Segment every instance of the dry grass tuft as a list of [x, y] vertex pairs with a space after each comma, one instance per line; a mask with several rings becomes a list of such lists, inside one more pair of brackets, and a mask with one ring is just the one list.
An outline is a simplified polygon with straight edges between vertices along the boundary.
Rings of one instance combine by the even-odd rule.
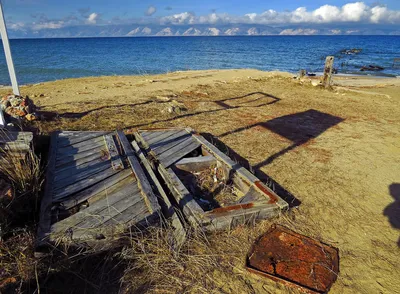
[[0, 158], [0, 174], [2, 174], [11, 181], [18, 194], [26, 194], [37, 195], [40, 190], [42, 182], [42, 171], [40, 163], [40, 159], [32, 150], [28, 151], [25, 157], [21, 157], [17, 152], [6, 152], [0, 148], [1, 157]]
[[253, 293], [257, 292], [249, 281], [249, 276], [244, 267], [245, 257], [255, 238], [269, 227], [270, 223], [266, 220], [255, 227], [240, 226], [230, 231], [206, 234], [202, 232], [188, 232], [188, 238], [179, 252], [174, 252], [169, 240], [169, 228], [154, 228], [150, 230], [149, 234], [133, 236], [130, 246], [125, 247], [121, 254], [123, 258], [129, 260], [122, 282], [124, 286], [124, 291], [129, 293], [238, 293], [239, 288], [241, 293]]

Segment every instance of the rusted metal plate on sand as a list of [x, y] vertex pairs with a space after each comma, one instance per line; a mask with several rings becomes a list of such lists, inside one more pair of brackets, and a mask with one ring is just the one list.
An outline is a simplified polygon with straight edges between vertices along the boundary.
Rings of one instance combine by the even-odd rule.
[[258, 239], [253, 246], [247, 258], [247, 267], [249, 271], [272, 279], [281, 282], [286, 285], [296, 288], [306, 293], [327, 293], [336, 280], [339, 270], [339, 260], [338, 249], [292, 231], [284, 227], [273, 225], [269, 231]]

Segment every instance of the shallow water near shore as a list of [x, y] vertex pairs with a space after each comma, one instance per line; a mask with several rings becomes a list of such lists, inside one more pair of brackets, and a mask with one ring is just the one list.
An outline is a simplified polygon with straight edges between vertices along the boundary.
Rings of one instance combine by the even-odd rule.
[[[24, 84], [87, 76], [156, 74], [182, 70], [217, 69], [252, 68], [268, 71], [273, 70], [296, 72], [300, 69], [305, 69], [311, 72], [322, 72], [326, 55], [336, 55], [335, 65], [340, 73], [355, 74], [378, 74], [400, 76], [400, 64], [394, 69], [393, 64], [395, 58], [400, 58], [400, 36], [238, 36], [233, 37], [159, 37], [137, 38], [80, 38], [58, 39], [19, 39], [11, 40], [13, 56], [19, 82]], [[0, 53], [0, 85], [10, 85], [4, 54]], [[383, 66], [385, 70], [378, 72], [360, 72], [360, 67], [371, 65]], [[362, 53], [352, 55], [340, 54], [341, 49], [362, 48]]]

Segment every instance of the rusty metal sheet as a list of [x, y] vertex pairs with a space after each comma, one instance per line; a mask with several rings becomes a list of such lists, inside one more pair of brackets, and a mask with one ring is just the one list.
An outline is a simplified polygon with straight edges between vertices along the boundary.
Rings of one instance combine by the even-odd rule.
[[248, 256], [246, 266], [249, 271], [282, 283], [288, 286], [296, 288], [306, 293], [327, 293], [336, 280], [339, 270], [339, 258], [338, 249], [324, 243], [294, 232], [282, 226], [277, 225], [273, 225], [268, 232], [259, 238], [252, 247]]

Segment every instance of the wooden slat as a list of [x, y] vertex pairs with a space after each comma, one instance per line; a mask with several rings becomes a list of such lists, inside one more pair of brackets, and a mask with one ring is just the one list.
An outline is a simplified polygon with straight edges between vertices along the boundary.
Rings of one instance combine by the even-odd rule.
[[154, 144], [150, 145], [151, 150], [156, 154], [158, 155], [181, 143], [182, 142], [191, 137], [191, 135], [186, 132], [182, 133], [178, 133], [171, 136], [165, 139]]
[[271, 199], [269, 195], [273, 195], [273, 197], [277, 199], [276, 205], [277, 205], [282, 209], [288, 209], [288, 203], [282, 199], [274, 192], [270, 188], [265, 185], [255, 176], [246, 169], [235, 162], [226, 155], [224, 154], [217, 148], [200, 135], [197, 134], [192, 130], [188, 128], [187, 130], [193, 133], [193, 138], [194, 138], [207, 148], [208, 151], [212, 154], [219, 160], [234, 170], [234, 172], [246, 182], [247, 182], [263, 195]]
[[63, 198], [74, 193], [78, 192], [95, 184], [102, 181], [111, 176], [119, 172], [114, 170], [110, 168], [108, 169], [107, 169], [103, 172], [98, 173], [90, 177], [80, 181], [76, 182], [68, 187], [62, 188], [54, 192], [53, 197], [54, 200], [58, 201]]
[[111, 165], [114, 170], [121, 170], [124, 168], [123, 163], [119, 155], [119, 153], [116, 145], [115, 144], [114, 140], [112, 135], [105, 135], [104, 138], [106, 146], [108, 151], [109, 157], [111, 160]]
[[172, 148], [158, 156], [158, 160], [166, 167], [168, 167], [178, 161], [182, 158], [196, 149], [201, 146], [201, 144], [191, 138], [190, 137], [189, 141], [182, 142], [182, 143]]
[[93, 240], [96, 236], [103, 235], [108, 239], [114, 239], [116, 235], [124, 233], [128, 228], [135, 225], [150, 215], [148, 211], [148, 207], [142, 202], [139, 202], [134, 205], [129, 207], [125, 210], [123, 214], [119, 214], [112, 218], [107, 221], [100, 226], [78, 229], [73, 236], [74, 239], [87, 240]]
[[[132, 146], [141, 161], [142, 165], [144, 166], [152, 181], [156, 187], [159, 195], [161, 196], [163, 201], [165, 205], [165, 209], [164, 214], [166, 217], [171, 219], [171, 225], [174, 230], [174, 234], [173, 236], [175, 241], [176, 249], [180, 248], [186, 239], [186, 231], [177, 213], [171, 203], [168, 197], [160, 183], [149, 162], [146, 158], [136, 141], [132, 141]], [[136, 133], [135, 136], [136, 137], [140, 134]]]
[[61, 169], [57, 169], [55, 173], [56, 175], [54, 180], [57, 181], [73, 176], [77, 173], [78, 173], [85, 170], [90, 169], [95, 166], [96, 166], [100, 163], [107, 161], [103, 158], [98, 157], [100, 156], [94, 156], [96, 157], [92, 160], [88, 162], [82, 163], [84, 164], [75, 165], [76, 162], [72, 162], [71, 165], [66, 166]]
[[147, 205], [149, 206], [151, 213], [161, 210], [159, 205], [156, 197], [153, 192], [149, 182], [141, 167], [139, 162], [135, 156], [132, 148], [130, 145], [128, 140], [125, 135], [122, 131], [117, 131], [118, 136], [122, 147], [128, 159], [130, 165], [138, 181], [139, 186], [141, 189]]
[[0, 150], [15, 152], [27, 152], [30, 150], [30, 146], [27, 144], [22, 142], [16, 141], [14, 142], [4, 143], [0, 143]]
[[[146, 207], [143, 198], [141, 197], [139, 187], [135, 186], [136, 190], [132, 190], [130, 186], [125, 186], [123, 190], [119, 191], [125, 195], [117, 201], [112, 204], [110, 203], [102, 203], [96, 207], [103, 208], [87, 215], [83, 220], [76, 225], [76, 227], [81, 228], [93, 228], [105, 224], [110, 220], [117, 217], [118, 215], [122, 215], [126, 214], [125, 218], [134, 218], [135, 214], [126, 213], [128, 208], [137, 204], [141, 201], [140, 210], [142, 206]], [[136, 192], [136, 194], [132, 193]]]
[[55, 180], [53, 184], [53, 188], [55, 191], [59, 191], [59, 190], [72, 184], [78, 182], [94, 175], [107, 169], [111, 168], [110, 166], [111, 162], [109, 161], [104, 161], [106, 162], [101, 162], [96, 165], [93, 165], [86, 169], [78, 171], [75, 171], [75, 173], [73, 173], [67, 178], [62, 179], [58, 180]]
[[58, 174], [72, 168], [78, 168], [76, 169], [82, 168], [86, 168], [84, 167], [91, 164], [95, 164], [98, 162], [106, 161], [107, 159], [104, 155], [100, 148], [100, 151], [96, 153], [91, 152], [88, 156], [78, 159], [75, 161], [68, 161], [70, 162], [62, 165], [63, 166], [58, 166], [56, 170], [56, 174]]
[[59, 146], [61, 147], [65, 147], [67, 146], [76, 144], [81, 142], [105, 135], [111, 133], [109, 132], [76, 132], [70, 133], [62, 132], [60, 135], [59, 142]]
[[180, 169], [183, 170], [190, 172], [201, 171], [209, 168], [213, 165], [217, 165], [217, 161], [215, 157], [211, 155], [207, 155], [209, 156], [200, 156], [196, 157], [184, 158], [175, 163], [175, 166]]
[[119, 201], [129, 196], [128, 191], [133, 191], [137, 193], [139, 190], [135, 182], [132, 182], [126, 186], [121, 190], [106, 196], [106, 197], [85, 209], [65, 219], [54, 224], [51, 228], [52, 232], [61, 231], [77, 226], [80, 223], [85, 221], [87, 217], [91, 217], [99, 215], [99, 213], [108, 207], [113, 205]]
[[16, 141], [20, 142], [24, 142], [28, 144], [33, 141], [33, 133], [31, 132], [12, 132], [0, 130], [0, 144], [2, 144]]
[[69, 163], [77, 161], [86, 157], [93, 156], [95, 155], [100, 157], [105, 154], [106, 150], [105, 151], [106, 148], [104, 144], [100, 146], [84, 152], [78, 154], [74, 154], [63, 158], [57, 161], [56, 165], [57, 169], [62, 166]]
[[[59, 204], [66, 209], [69, 209], [95, 196], [100, 193], [105, 192], [107, 193], [108, 191], [113, 189], [113, 186], [124, 180], [132, 174], [132, 170], [124, 170], [92, 186], [66, 199]], [[112, 194], [112, 191], [108, 192]]]
[[103, 138], [103, 136], [99, 136], [99, 137], [89, 139], [78, 143], [58, 148], [58, 153], [70, 153], [71, 150], [84, 150], [84, 148], [82, 147], [89, 146], [93, 146], [95, 142], [96, 143], [104, 143]]
[[161, 131], [159, 135], [154, 137], [147, 140], [146, 139], [146, 143], [149, 145], [147, 146], [151, 146], [151, 145], [164, 140], [170, 136], [171, 136], [181, 131], [177, 130], [174, 130], [172, 131], [168, 131], [162, 132]]
[[159, 164], [158, 169], [161, 176], [164, 180], [179, 206], [182, 209], [191, 225], [197, 227], [199, 224], [199, 218], [203, 215], [204, 211], [203, 210], [196, 201], [191, 194], [176, 175], [171, 168], [167, 169], [160, 165]]
[[[54, 132], [51, 136], [50, 145], [48, 164], [47, 168], [46, 177], [46, 182], [45, 186], [44, 195], [41, 202], [41, 206], [40, 213], [41, 215], [39, 223], [36, 244], [36, 249], [37, 249], [47, 243], [45, 239], [50, 230], [51, 222], [52, 198], [52, 185], [54, 174], [56, 158], [57, 145], [57, 141], [58, 133]], [[36, 250], [35, 256], [41, 256], [41, 253]]]
[[105, 150], [106, 148], [105, 143], [103, 138], [99, 137], [92, 140], [88, 140], [84, 142], [80, 142], [81, 146], [77, 147], [73, 147], [76, 145], [71, 145], [67, 147], [63, 148], [59, 148], [57, 152], [58, 156], [58, 160], [62, 160], [65, 157], [67, 157], [81, 153], [91, 150], [95, 148], [103, 146]]

